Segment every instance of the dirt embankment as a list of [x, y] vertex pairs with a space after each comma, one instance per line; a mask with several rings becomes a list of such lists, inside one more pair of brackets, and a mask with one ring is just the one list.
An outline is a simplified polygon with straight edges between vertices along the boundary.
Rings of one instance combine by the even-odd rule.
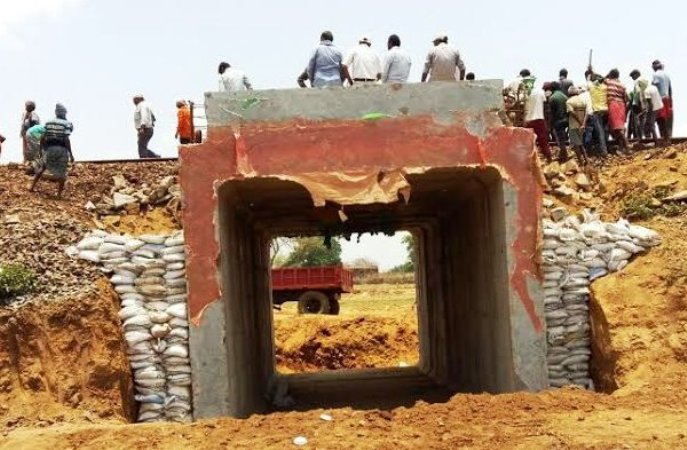
[[107, 281], [98, 282], [98, 294], [56, 300], [52, 302], [29, 302], [16, 309], [8, 308], [0, 310], [0, 416], [5, 430], [20, 426], [48, 424], [65, 421], [104, 418], [132, 419], [134, 413], [133, 388], [123, 338], [118, 319], [119, 302]]
[[[600, 389], [607, 392], [619, 389], [616, 395], [628, 395], [639, 390], [644, 391], [683, 389], [687, 388], [687, 257], [687, 213], [683, 212], [670, 217], [662, 213], [638, 222], [642, 225], [654, 229], [662, 235], [663, 245], [638, 258], [622, 271], [597, 281], [593, 286], [594, 299], [592, 306], [596, 346], [594, 360]], [[667, 189], [671, 194], [687, 189], [687, 153], [678, 152], [667, 158], [646, 159], [641, 156], [626, 164], [610, 168], [603, 173], [606, 192], [600, 210], [607, 216], [616, 217], [631, 196], [644, 192], [656, 192]]]

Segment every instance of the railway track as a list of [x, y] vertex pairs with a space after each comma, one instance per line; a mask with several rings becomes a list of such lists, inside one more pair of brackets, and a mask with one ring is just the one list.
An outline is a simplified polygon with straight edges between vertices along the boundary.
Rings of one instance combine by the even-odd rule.
[[[131, 163], [142, 164], [164, 162], [175, 162], [179, 159], [175, 157], [167, 157], [165, 158], [157, 158], [135, 159], [123, 159], [101, 160], [94, 160], [76, 161], [76, 164], [122, 164]], [[687, 142], [687, 137], [676, 137], [671, 140], [671, 144], [681, 144]], [[653, 143], [653, 140], [649, 139], [644, 139], [640, 140], [630, 140], [629, 143], [636, 143], [649, 144]], [[550, 145], [556, 145], [553, 141]]]

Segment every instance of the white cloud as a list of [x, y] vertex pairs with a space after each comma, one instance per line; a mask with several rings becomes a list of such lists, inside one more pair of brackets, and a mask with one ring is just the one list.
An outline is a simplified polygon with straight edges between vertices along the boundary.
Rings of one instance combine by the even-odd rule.
[[19, 27], [27, 21], [37, 17], [46, 17], [57, 18], [66, 10], [74, 7], [84, 2], [86, 0], [32, 0], [28, 1], [6, 0], [0, 0], [0, 38], [7, 38], [14, 40]]

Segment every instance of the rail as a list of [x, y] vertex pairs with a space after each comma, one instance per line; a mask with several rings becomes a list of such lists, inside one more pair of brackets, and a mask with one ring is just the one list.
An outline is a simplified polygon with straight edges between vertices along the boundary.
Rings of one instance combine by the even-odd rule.
[[[77, 160], [75, 164], [115, 164], [136, 163], [140, 163], [144, 164], [148, 163], [169, 162], [174, 162], [178, 161], [178, 157], [166, 157], [162, 158], [154, 158], [132, 159], [122, 159], [100, 160]], [[687, 142], [687, 137], [677, 137], [671, 139], [671, 144], [681, 144]], [[634, 139], [627, 141], [631, 143], [640, 143], [644, 144], [653, 143], [653, 139], [645, 139], [637, 140]], [[555, 143], [551, 144], [555, 146]]]

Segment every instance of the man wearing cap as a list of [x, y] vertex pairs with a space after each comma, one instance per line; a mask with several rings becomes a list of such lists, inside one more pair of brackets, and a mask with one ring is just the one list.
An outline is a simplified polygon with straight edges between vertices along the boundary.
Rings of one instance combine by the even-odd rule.
[[652, 64], [652, 66], [654, 73], [652, 84], [657, 87], [663, 101], [663, 108], [657, 116], [657, 120], [660, 129], [663, 123], [663, 129], [666, 134], [661, 136], [664, 141], [671, 139], [673, 127], [673, 101], [672, 84], [669, 75], [665, 72], [663, 63], [656, 59]]
[[380, 58], [371, 48], [371, 41], [368, 37], [364, 36], [359, 39], [359, 45], [352, 49], [349, 53], [344, 63], [348, 71], [354, 82], [358, 83], [375, 82], [381, 79], [382, 75], [382, 71]]
[[148, 149], [148, 144], [153, 137], [154, 131], [155, 117], [150, 107], [142, 95], [137, 95], [133, 97], [133, 102], [136, 107], [134, 117], [135, 127], [137, 131], [137, 139], [139, 158], [157, 158], [161, 157]]
[[0, 156], [2, 152], [2, 145], [5, 141], [6, 140], [4, 136], [0, 134]]
[[42, 138], [41, 144], [41, 148], [43, 155], [41, 165], [37, 167], [36, 172], [30, 191], [34, 192], [37, 184], [46, 169], [50, 172], [58, 184], [58, 189], [57, 198], [61, 197], [66, 182], [69, 163], [74, 163], [74, 158], [72, 152], [70, 138], [73, 131], [73, 126], [71, 122], [67, 120], [67, 110], [62, 104], [58, 103], [55, 108], [55, 118], [45, 123], [45, 131]]
[[464, 80], [466, 71], [465, 66], [458, 51], [448, 44], [448, 37], [442, 34], [436, 37], [433, 42], [434, 46], [427, 55], [425, 66], [422, 76], [422, 82], [431, 81], [456, 81], [457, 73], [460, 80]]

